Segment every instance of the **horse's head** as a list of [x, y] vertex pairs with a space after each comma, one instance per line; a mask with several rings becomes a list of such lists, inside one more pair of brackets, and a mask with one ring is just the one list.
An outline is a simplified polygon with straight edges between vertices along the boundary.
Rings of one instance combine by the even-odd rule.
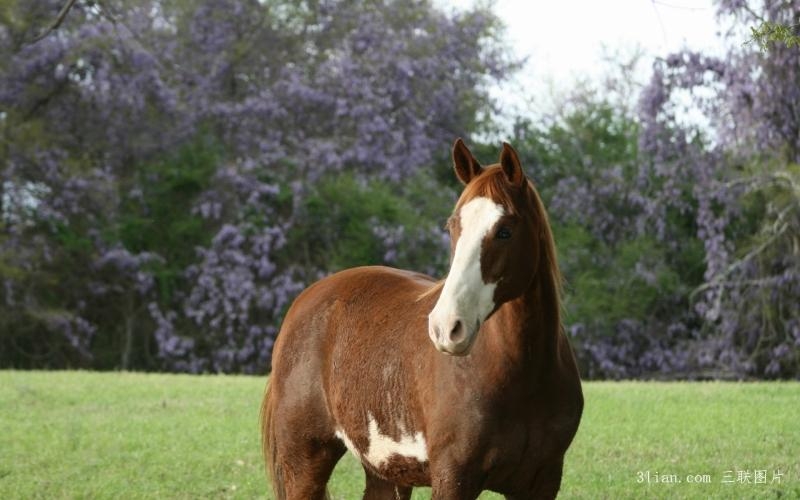
[[439, 351], [455, 355], [467, 355], [483, 322], [504, 303], [520, 296], [530, 287], [538, 265], [542, 227], [546, 225], [538, 197], [523, 171], [516, 151], [505, 142], [497, 164], [483, 168], [459, 138], [455, 143], [452, 154], [456, 175], [466, 185], [448, 222], [451, 239], [451, 266], [437, 302], [429, 316], [429, 336]]

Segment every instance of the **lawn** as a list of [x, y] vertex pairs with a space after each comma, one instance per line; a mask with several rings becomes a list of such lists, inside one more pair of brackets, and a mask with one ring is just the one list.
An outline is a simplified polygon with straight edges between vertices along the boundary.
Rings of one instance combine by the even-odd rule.
[[[199, 376], [116, 373], [0, 371], [0, 498], [267, 498], [259, 447], [258, 412], [265, 378], [236, 376]], [[800, 383], [585, 383], [586, 408], [580, 430], [567, 456], [561, 498], [800, 498]], [[360, 498], [364, 480], [358, 464], [349, 454], [337, 466], [330, 488], [334, 499]], [[414, 498], [429, 498], [429, 490], [418, 489]], [[500, 497], [485, 493], [482, 500]]]

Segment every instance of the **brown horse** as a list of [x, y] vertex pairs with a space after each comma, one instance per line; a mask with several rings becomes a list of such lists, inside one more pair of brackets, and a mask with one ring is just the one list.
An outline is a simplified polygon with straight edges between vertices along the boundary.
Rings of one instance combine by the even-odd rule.
[[560, 278], [553, 239], [545, 210], [533, 184], [526, 178], [514, 148], [504, 143], [499, 164], [483, 168], [459, 138], [452, 153], [456, 175], [466, 185], [448, 223], [451, 239], [451, 268], [445, 281], [437, 283], [422, 274], [383, 267], [363, 267], [342, 271], [313, 284], [298, 297], [286, 315], [274, 349], [272, 374], [262, 407], [263, 450], [277, 499], [325, 499], [326, 484], [337, 461], [348, 449], [361, 461], [367, 477], [364, 498], [408, 499], [414, 486], [432, 486], [432, 499], [475, 499], [482, 490], [492, 490], [513, 498], [555, 498], [560, 487], [564, 454], [577, 430], [584, 403], [576, 363], [560, 322]]

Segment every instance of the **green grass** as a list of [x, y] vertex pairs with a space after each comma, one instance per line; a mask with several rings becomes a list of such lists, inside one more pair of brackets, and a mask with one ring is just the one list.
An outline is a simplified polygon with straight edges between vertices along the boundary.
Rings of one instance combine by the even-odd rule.
[[[0, 498], [267, 498], [260, 454], [257, 417], [264, 384], [264, 377], [190, 376], [120, 373], [54, 372], [0, 372]], [[561, 498], [800, 498], [800, 383], [585, 383], [586, 410], [577, 436], [567, 455]], [[336, 469], [330, 488], [334, 499], [360, 498], [364, 481], [358, 463], [347, 454]], [[722, 483], [727, 471], [735, 481], [739, 471], [767, 470], [767, 484]], [[688, 475], [709, 475], [710, 484], [688, 484]], [[676, 474], [679, 484], [654, 483], [656, 472], [662, 478]], [[651, 484], [638, 482], [638, 472], [651, 471]], [[429, 498], [429, 490], [418, 489], [414, 498]], [[773, 473], [782, 473], [780, 483], [772, 482]], [[485, 493], [482, 500], [500, 497]]]

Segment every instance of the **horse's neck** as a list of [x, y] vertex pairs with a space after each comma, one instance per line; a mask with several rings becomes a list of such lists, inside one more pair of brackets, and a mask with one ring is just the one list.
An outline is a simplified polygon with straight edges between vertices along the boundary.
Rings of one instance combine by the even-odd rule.
[[559, 337], [561, 332], [557, 291], [553, 285], [546, 280], [536, 280], [523, 295], [501, 306], [490, 320], [494, 323], [495, 338], [491, 345], [492, 351], [502, 351], [503, 358], [511, 361], [509, 368], [519, 370], [523, 376], [534, 376], [543, 370], [551, 370], [561, 357]]

